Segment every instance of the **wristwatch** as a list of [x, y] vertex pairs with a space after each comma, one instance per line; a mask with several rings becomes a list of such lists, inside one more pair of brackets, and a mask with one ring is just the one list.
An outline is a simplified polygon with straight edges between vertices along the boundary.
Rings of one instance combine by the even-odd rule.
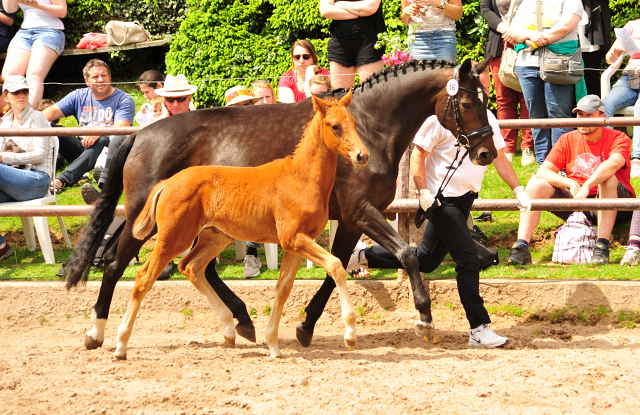
[[445, 0], [441, 0], [441, 5], [437, 8], [441, 9], [445, 9], [446, 3], [446, 1]]

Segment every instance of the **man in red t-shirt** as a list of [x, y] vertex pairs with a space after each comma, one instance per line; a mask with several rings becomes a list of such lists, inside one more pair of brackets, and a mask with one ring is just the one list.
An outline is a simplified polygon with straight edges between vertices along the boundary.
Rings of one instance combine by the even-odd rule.
[[[582, 199], [594, 197], [607, 198], [635, 198], [635, 192], [630, 183], [630, 152], [631, 140], [627, 135], [612, 129], [600, 127], [578, 127], [578, 129], [562, 135], [536, 173], [527, 184], [526, 191], [531, 199], [569, 198]], [[609, 263], [609, 240], [614, 224], [618, 221], [631, 219], [632, 212], [620, 211], [584, 212], [588, 219], [598, 225], [598, 236], [591, 263], [602, 264]], [[528, 246], [541, 215], [540, 211], [521, 212], [518, 233], [518, 239], [512, 248], [506, 263], [523, 265], [531, 264], [531, 256]], [[596, 95], [588, 95], [580, 100], [573, 112], [580, 118], [605, 118], [604, 105]], [[573, 212], [551, 212], [565, 220]], [[560, 173], [564, 168], [566, 176]]]

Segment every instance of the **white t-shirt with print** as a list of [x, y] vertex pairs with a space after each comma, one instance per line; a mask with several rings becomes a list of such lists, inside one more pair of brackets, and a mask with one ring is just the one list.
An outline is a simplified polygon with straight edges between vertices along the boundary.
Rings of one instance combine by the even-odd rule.
[[[436, 115], [427, 118], [416, 135], [413, 142], [424, 150], [430, 153], [425, 162], [427, 187], [434, 195], [440, 186], [456, 154], [457, 148], [457, 140], [451, 132], [443, 127], [438, 121]], [[444, 197], [459, 197], [471, 191], [476, 192], [480, 190], [487, 167], [473, 164], [467, 156], [443, 191]], [[497, 120], [493, 114], [487, 110], [488, 121], [492, 128], [494, 145], [497, 150], [503, 149], [506, 145], [501, 133]], [[465, 150], [461, 149], [459, 157], [464, 154]]]

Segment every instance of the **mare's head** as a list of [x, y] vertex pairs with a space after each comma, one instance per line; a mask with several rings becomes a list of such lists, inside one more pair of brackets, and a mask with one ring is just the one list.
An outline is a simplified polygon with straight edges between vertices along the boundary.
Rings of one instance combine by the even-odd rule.
[[456, 67], [450, 75], [446, 90], [439, 94], [436, 106], [436, 112], [440, 123], [457, 137], [460, 144], [466, 147], [469, 151], [470, 160], [476, 165], [489, 165], [498, 156], [493, 140], [493, 132], [487, 118], [487, 106], [488, 97], [479, 78], [489, 63], [488, 59], [472, 67], [472, 60], [466, 60], [463, 64]]
[[328, 148], [349, 160], [357, 166], [362, 167], [368, 163], [369, 157], [369, 152], [362, 142], [356, 131], [356, 127], [355, 118], [348, 112], [347, 108], [351, 103], [352, 92], [351, 90], [338, 101], [336, 100], [326, 101], [312, 94], [313, 106], [316, 113], [314, 117], [321, 117], [321, 133]]

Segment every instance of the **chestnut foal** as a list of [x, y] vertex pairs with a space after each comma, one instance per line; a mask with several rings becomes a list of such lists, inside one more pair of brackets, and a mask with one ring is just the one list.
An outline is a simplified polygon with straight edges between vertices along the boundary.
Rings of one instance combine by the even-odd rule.
[[235, 333], [232, 314], [215, 293], [205, 278], [205, 268], [234, 238], [259, 242], [279, 243], [285, 251], [271, 314], [266, 330], [266, 341], [272, 357], [282, 357], [278, 344], [278, 328], [283, 306], [292, 288], [295, 276], [303, 257], [321, 265], [335, 281], [339, 291], [343, 318], [346, 326], [345, 345], [353, 351], [356, 341], [355, 310], [349, 298], [346, 283], [347, 274], [340, 261], [313, 241], [325, 228], [329, 214], [328, 203], [335, 179], [338, 153], [358, 166], [365, 166], [370, 155], [356, 132], [354, 117], [345, 109], [351, 102], [351, 91], [339, 101], [326, 101], [313, 96], [315, 115], [305, 129], [302, 139], [293, 156], [272, 161], [261, 166], [241, 168], [208, 166], [190, 167], [159, 183], [154, 187], [142, 211], [134, 223], [133, 236], [141, 240], [151, 233], [157, 224], [158, 232], [157, 243], [150, 258], [138, 272], [129, 306], [118, 331], [118, 339], [115, 355], [116, 359], [126, 359], [127, 344], [142, 300], [168, 262], [190, 247], [197, 235], [198, 240], [195, 246], [179, 264], [179, 269], [207, 299], [223, 324], [226, 344], [235, 346]]

